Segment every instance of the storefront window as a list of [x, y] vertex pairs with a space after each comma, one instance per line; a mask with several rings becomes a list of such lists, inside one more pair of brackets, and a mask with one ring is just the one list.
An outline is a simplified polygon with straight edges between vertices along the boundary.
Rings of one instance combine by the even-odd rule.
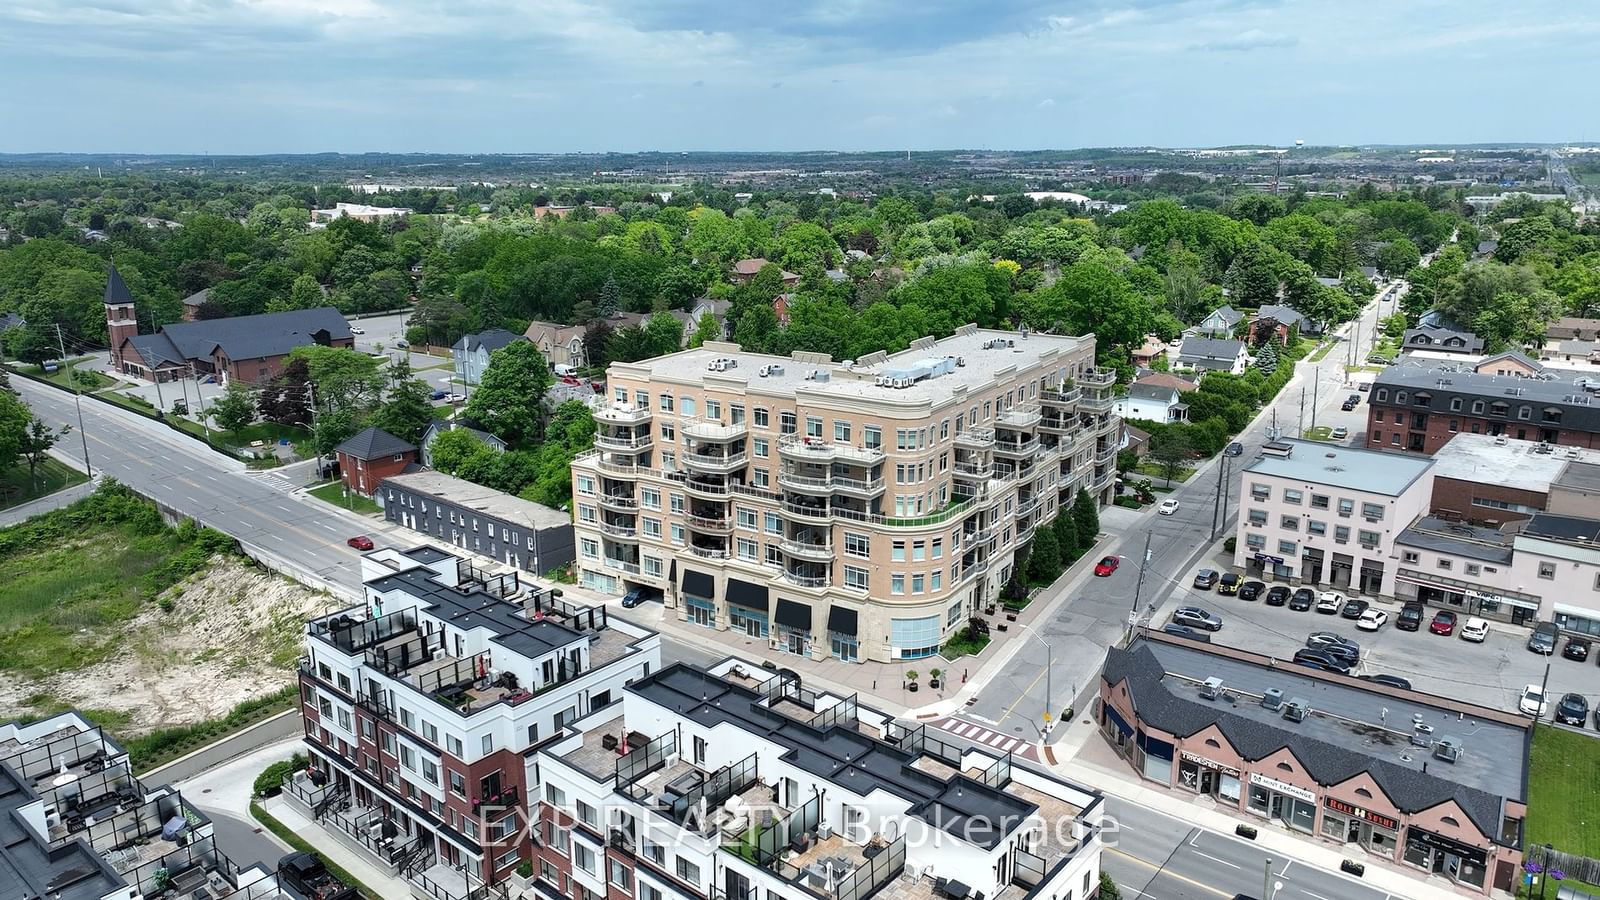
[[1250, 786], [1248, 805], [1251, 810], [1264, 816], [1269, 813], [1270, 792], [1260, 786]]
[[1322, 836], [1342, 843], [1346, 841], [1350, 831], [1351, 821], [1336, 814], [1324, 812], [1322, 827]]

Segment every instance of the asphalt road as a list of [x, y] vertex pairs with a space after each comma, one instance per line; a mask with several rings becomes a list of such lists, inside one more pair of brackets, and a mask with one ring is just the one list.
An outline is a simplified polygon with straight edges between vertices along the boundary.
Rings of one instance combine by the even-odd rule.
[[[1349, 354], [1343, 341], [1319, 362], [1301, 361], [1297, 375], [1266, 412], [1236, 439], [1246, 448], [1242, 457], [1212, 459], [1167, 496], [1179, 499], [1180, 509], [1172, 516], [1158, 516], [1152, 507], [1136, 527], [1126, 530], [1103, 552], [1120, 557], [1124, 564], [1110, 577], [1097, 578], [1085, 572], [1067, 583], [1054, 585], [1034, 603], [1048, 602], [1051, 595], [1065, 590], [1070, 598], [1051, 616], [1037, 622], [1029, 629], [1040, 639], [1027, 641], [1006, 666], [994, 676], [960, 717], [1002, 734], [1030, 740], [1038, 739], [1045, 709], [1058, 711], [1094, 684], [1108, 646], [1122, 639], [1138, 592], [1141, 620], [1186, 596], [1190, 575], [1213, 545], [1211, 537], [1218, 483], [1226, 461], [1228, 480], [1223, 492], [1231, 498], [1237, 496], [1239, 466], [1253, 458], [1272, 431], [1293, 437], [1302, 426], [1352, 424], [1361, 413], [1340, 414], [1338, 405], [1354, 390], [1344, 368], [1347, 358], [1363, 358], [1374, 336], [1380, 309], [1387, 314], [1394, 306], [1388, 299], [1370, 304], [1359, 320], [1361, 348]], [[1226, 520], [1218, 523], [1217, 540], [1229, 534], [1238, 510], [1230, 502]], [[1141, 589], [1139, 585], [1139, 564], [1149, 535], [1150, 556]]]

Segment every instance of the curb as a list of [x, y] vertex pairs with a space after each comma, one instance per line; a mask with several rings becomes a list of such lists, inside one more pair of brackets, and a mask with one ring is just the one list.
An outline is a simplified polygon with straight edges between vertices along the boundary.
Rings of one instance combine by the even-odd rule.
[[266, 745], [272, 741], [249, 742], [245, 739], [254, 732], [270, 725], [277, 724], [286, 717], [300, 715], [297, 706], [268, 717], [172, 760], [165, 762], [154, 768], [138, 774], [141, 779], [151, 779], [168, 769], [227, 744], [238, 741], [246, 745], [231, 749], [226, 756], [216, 761], [217, 764], [234, 760]]

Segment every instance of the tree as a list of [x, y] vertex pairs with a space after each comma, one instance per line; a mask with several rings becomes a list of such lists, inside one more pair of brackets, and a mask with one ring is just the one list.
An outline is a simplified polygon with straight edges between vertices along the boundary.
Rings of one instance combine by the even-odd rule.
[[493, 450], [481, 441], [471, 430], [453, 428], [438, 435], [430, 445], [429, 452], [433, 468], [441, 472], [454, 475], [459, 472], [478, 456], [492, 454]]
[[682, 348], [684, 328], [683, 323], [669, 312], [662, 311], [654, 314], [645, 322], [644, 328], [652, 350], [651, 356], [663, 355], [676, 352]]
[[1258, 241], [1246, 246], [1228, 268], [1224, 278], [1224, 285], [1229, 291], [1229, 300], [1231, 304], [1253, 307], [1272, 302], [1276, 299], [1279, 285], [1279, 278], [1272, 266], [1266, 250]]
[[29, 439], [30, 424], [34, 419], [31, 410], [19, 397], [9, 392], [0, 392], [0, 472], [9, 471], [24, 452]]
[[1188, 466], [1192, 450], [1188, 438], [1182, 431], [1167, 429], [1152, 435], [1150, 454], [1151, 459], [1157, 463], [1168, 486], [1170, 486], [1172, 479], [1182, 472]]
[[1269, 337], [1260, 346], [1257, 352], [1255, 363], [1256, 367], [1265, 375], [1270, 376], [1277, 370], [1280, 360], [1279, 343], [1269, 335], [1272, 333], [1268, 330]]
[[27, 464], [31, 483], [37, 488], [37, 469], [45, 461], [50, 451], [60, 439], [68, 433], [70, 425], [53, 430], [38, 418], [30, 415], [30, 420], [22, 435], [19, 445], [19, 452]]
[[315, 400], [322, 409], [332, 411], [364, 412], [377, 402], [385, 383], [378, 361], [366, 354], [347, 348], [313, 345], [294, 348], [289, 355], [290, 364], [300, 359], [306, 366], [306, 376], [314, 390]]
[[1376, 252], [1376, 266], [1383, 275], [1392, 277], [1401, 275], [1420, 264], [1421, 252], [1414, 243], [1407, 238], [1401, 237], [1387, 243]]
[[1107, 872], [1102, 871], [1100, 874], [1099, 883], [1098, 900], [1122, 900], [1122, 896], [1118, 887]]
[[734, 335], [735, 342], [739, 343], [743, 349], [753, 352], [768, 352], [779, 330], [777, 317], [772, 307], [768, 304], [752, 308], [741, 317]]
[[1064, 565], [1070, 564], [1078, 558], [1082, 551], [1075, 518], [1070, 507], [1059, 510], [1050, 527], [1054, 531], [1057, 544], [1060, 550], [1061, 560]]
[[316, 418], [313, 428], [313, 445], [319, 457], [332, 454], [336, 447], [354, 435], [359, 429], [355, 413], [349, 409], [335, 409], [321, 414]]
[[543, 357], [531, 342], [520, 340], [494, 351], [478, 387], [469, 400], [466, 410], [467, 416], [512, 446], [536, 442], [543, 433], [543, 398], [553, 383], [551, 372]]
[[244, 382], [236, 377], [229, 380], [225, 390], [221, 396], [213, 400], [208, 414], [223, 432], [237, 432], [255, 421], [257, 413], [256, 393]]
[[1038, 528], [1035, 532], [1029, 556], [1028, 576], [1031, 583], [1042, 585], [1051, 583], [1060, 573], [1062, 560], [1060, 550], [1054, 531], [1050, 528]]
[[311, 420], [309, 369], [306, 359], [290, 357], [280, 374], [269, 381], [260, 394], [257, 405], [261, 418], [281, 424], [305, 428]]
[[[655, 355], [651, 338], [643, 326], [631, 325], [611, 332], [605, 346], [605, 360], [613, 362], [632, 362], [648, 358]], [[591, 327], [590, 334], [595, 332]], [[591, 356], [591, 362], [596, 361]]]
[[430, 387], [422, 381], [415, 379], [406, 379], [400, 381], [391, 388], [388, 398], [373, 417], [373, 424], [410, 443], [416, 444], [432, 420], [433, 409], [430, 400]]
[[697, 323], [694, 331], [689, 338], [689, 347], [694, 348], [701, 347], [707, 340], [719, 340], [722, 335], [721, 327], [713, 313], [707, 312], [702, 314]]
[[296, 277], [286, 298], [274, 298], [268, 303], [267, 311], [272, 312], [315, 308], [326, 304], [326, 300], [320, 284], [312, 275], [302, 274]]
[[603, 320], [613, 318], [621, 309], [621, 289], [613, 276], [608, 276], [604, 283], [601, 287], [596, 305], [596, 315]]
[[1084, 259], [1065, 270], [1055, 285], [1034, 295], [1028, 319], [1036, 326], [1061, 333], [1080, 334], [1095, 333], [1101, 348], [1138, 346], [1154, 324], [1154, 312], [1150, 301], [1133, 290], [1125, 277], [1098, 259]]
[[1072, 505], [1072, 513], [1079, 541], [1078, 546], [1081, 551], [1092, 547], [1098, 537], [1099, 525], [1098, 509], [1094, 499], [1081, 487]]

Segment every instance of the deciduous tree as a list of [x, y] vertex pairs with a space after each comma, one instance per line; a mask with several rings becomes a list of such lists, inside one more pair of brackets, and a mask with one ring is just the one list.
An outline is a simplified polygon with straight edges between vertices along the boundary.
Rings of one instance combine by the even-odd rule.
[[543, 432], [543, 398], [553, 381], [549, 367], [533, 343], [520, 340], [494, 351], [477, 389], [468, 400], [467, 415], [490, 432], [513, 446], [538, 441]]

